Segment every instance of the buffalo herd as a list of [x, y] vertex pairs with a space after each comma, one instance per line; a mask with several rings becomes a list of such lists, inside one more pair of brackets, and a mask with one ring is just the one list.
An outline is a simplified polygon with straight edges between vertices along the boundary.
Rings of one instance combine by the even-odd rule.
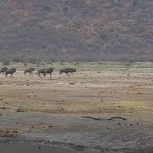
[[[54, 70], [54, 68], [50, 68], [46, 69], [38, 69], [35, 74], [37, 74], [40, 78], [42, 74], [43, 77], [46, 77], [46, 73], [47, 74], [51, 75], [49, 76], [52, 77], [52, 74]], [[72, 74], [77, 71], [76, 70], [75, 68], [62, 68], [64, 69], [60, 69], [59, 72], [59, 79], [60, 77], [64, 72], [65, 76], [69, 76], [70, 74], [74, 75]], [[8, 69], [7, 67], [2, 67], [0, 71], [0, 73], [6, 74], [5, 75], [5, 77], [9, 76], [7, 75], [10, 74], [11, 78], [16, 71], [16, 68], [12, 68]], [[29, 74], [29, 76], [33, 75], [33, 74], [35, 70], [35, 68], [29, 68], [25, 70], [24, 69], [24, 74], [26, 77], [26, 74]]]

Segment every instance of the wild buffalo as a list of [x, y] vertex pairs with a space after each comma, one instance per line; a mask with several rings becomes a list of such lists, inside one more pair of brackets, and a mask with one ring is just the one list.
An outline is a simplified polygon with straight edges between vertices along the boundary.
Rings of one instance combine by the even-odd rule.
[[46, 74], [50, 74], [50, 77], [52, 77], [52, 73], [54, 69], [55, 68], [50, 68], [46, 70]]
[[9, 69], [6, 67], [2, 67], [0, 71], [0, 73], [4, 73], [3, 74]]
[[61, 74], [64, 73], [67, 75], [69, 75], [69, 73], [74, 74], [72, 73], [77, 71], [76, 70], [75, 68], [63, 68], [65, 69], [60, 69], [59, 72], [59, 78]]
[[26, 73], [29, 73], [29, 76], [32, 75], [33, 71], [35, 71], [35, 68], [28, 68], [30, 69], [26, 69], [24, 72], [24, 75], [26, 75]]
[[38, 75], [39, 77], [42, 73], [45, 78], [46, 74], [46, 69], [41, 69], [39, 70], [38, 71]]
[[14, 72], [15, 73], [16, 72], [16, 68], [10, 68], [12, 69], [8, 69], [5, 73], [6, 78], [8, 74], [10, 74], [12, 78]]
[[69, 69], [69, 73], [74, 74], [72, 73], [77, 71], [76, 70], [75, 68], [67, 68]]
[[52, 77], [52, 73], [54, 69], [55, 68], [50, 68], [46, 69], [42, 69], [38, 70], [38, 75], [39, 77], [42, 73], [45, 78], [46, 76], [46, 74], [50, 74], [50, 77]]

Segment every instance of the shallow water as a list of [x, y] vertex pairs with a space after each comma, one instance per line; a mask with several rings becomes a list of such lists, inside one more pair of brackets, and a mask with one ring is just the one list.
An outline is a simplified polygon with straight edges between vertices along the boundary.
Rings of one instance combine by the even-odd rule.
[[64, 148], [55, 146], [40, 145], [42, 146], [33, 144], [20, 143], [16, 143], [18, 144], [0, 144], [0, 152], [5, 153], [22, 153], [20, 152], [25, 153], [79, 153], [77, 152], [82, 153], [98, 153], [100, 152], [86, 150], [84, 151], [77, 151], [73, 149], [68, 148]]

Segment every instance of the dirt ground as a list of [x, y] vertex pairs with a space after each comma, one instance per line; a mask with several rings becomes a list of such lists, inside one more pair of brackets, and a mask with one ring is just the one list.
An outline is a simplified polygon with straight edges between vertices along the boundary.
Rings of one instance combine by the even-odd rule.
[[[22, 71], [18, 71], [15, 73], [13, 78], [6, 78], [1, 74], [0, 79], [0, 137], [1, 142], [6, 141], [32, 141], [45, 142], [46, 144], [65, 145], [79, 150], [84, 149], [94, 149], [103, 152], [127, 152], [131, 153], [144, 152], [150, 153], [153, 152], [153, 73], [147, 73], [133, 72], [131, 73], [127, 72], [117, 73], [119, 72], [85, 70], [87, 71], [79, 71], [73, 75], [67, 76], [62, 76], [58, 79], [58, 72], [54, 71], [52, 79], [48, 76], [45, 78], [34, 75], [32, 76], [24, 76]], [[83, 118], [80, 116], [89, 116], [102, 118], [105, 120], [95, 120], [92, 118]], [[123, 117], [128, 120], [119, 119], [115, 120], [106, 120], [115, 116]]]

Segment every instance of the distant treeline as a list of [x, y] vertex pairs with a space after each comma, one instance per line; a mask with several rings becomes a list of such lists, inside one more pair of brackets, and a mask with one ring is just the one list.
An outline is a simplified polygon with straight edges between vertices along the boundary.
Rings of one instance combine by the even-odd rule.
[[0, 1], [0, 62], [14, 61], [17, 62], [28, 62], [49, 61], [124, 61], [153, 61], [152, 54], [153, 56], [153, 2], [150, 0], [50, 0], [52, 1], [44, 0], [27, 0], [24, 2], [20, 0], [9, 1], [9, 0], [4, 1]]

